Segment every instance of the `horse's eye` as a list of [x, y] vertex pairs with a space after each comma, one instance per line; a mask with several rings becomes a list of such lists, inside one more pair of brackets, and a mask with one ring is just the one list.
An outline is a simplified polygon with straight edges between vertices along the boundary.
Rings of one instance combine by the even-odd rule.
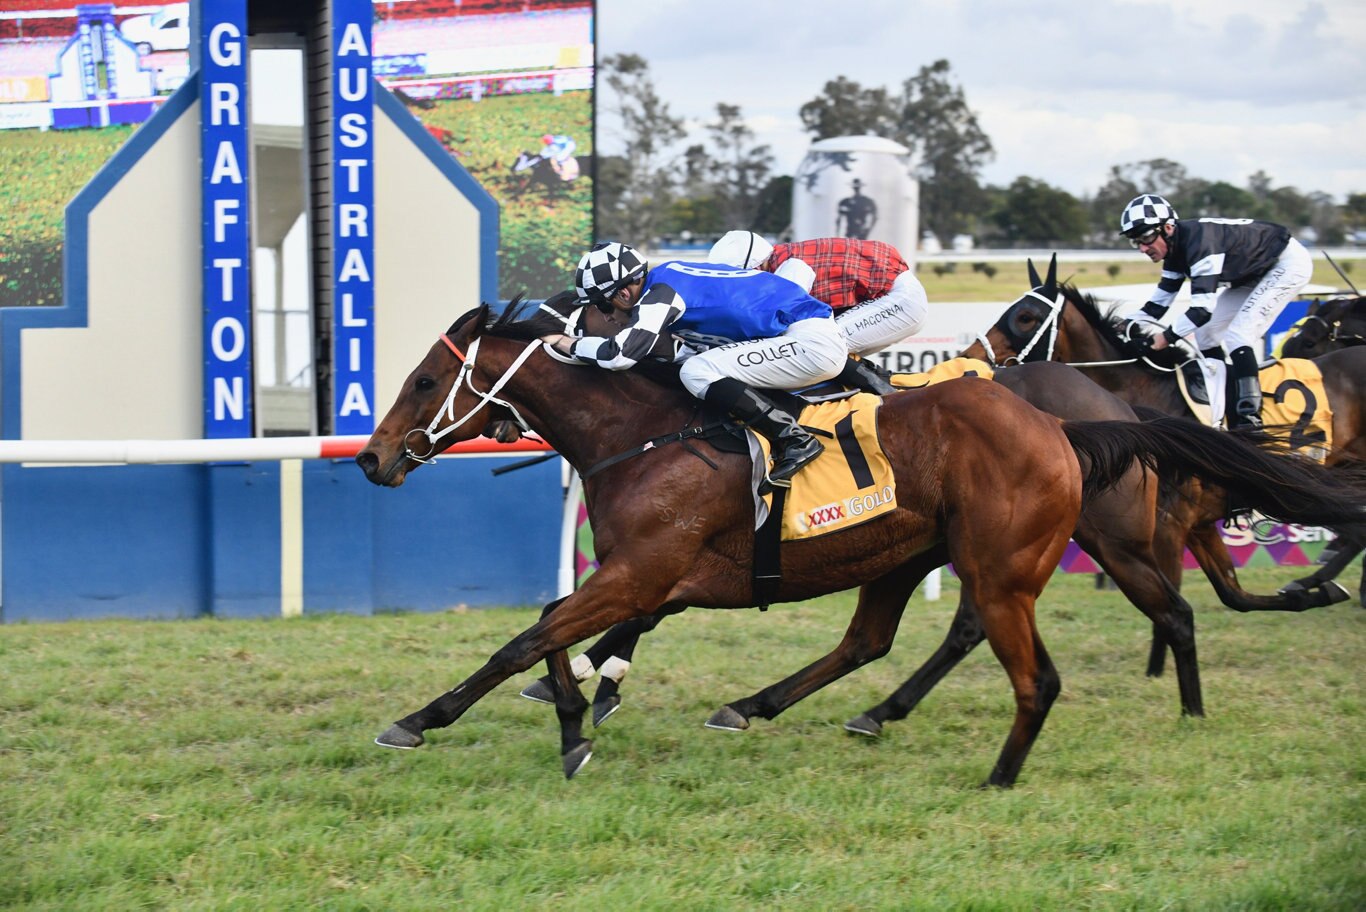
[[424, 392], [432, 390], [436, 385], [435, 381], [432, 377], [422, 376], [416, 382], [416, 389], [419, 391]]

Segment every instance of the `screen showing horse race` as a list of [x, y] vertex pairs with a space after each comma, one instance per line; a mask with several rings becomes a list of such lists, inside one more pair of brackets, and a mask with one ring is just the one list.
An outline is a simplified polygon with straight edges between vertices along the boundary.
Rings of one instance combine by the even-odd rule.
[[[577, 257], [592, 240], [593, 43], [595, 10], [591, 0], [374, 0], [373, 72], [500, 205], [499, 291], [504, 298], [522, 292], [541, 298], [568, 286]], [[121, 146], [190, 75], [191, 3], [78, 3], [73, 0], [0, 0], [0, 239], [0, 306], [62, 304], [63, 209]]]
[[374, 30], [374, 73], [501, 205], [500, 292], [505, 299], [522, 292], [541, 299], [570, 286], [577, 259], [592, 242], [593, 39], [594, 11], [592, 0], [478, 0], [456, 3], [445, 0], [377, 0]]
[[63, 209], [108, 159], [180, 84], [189, 77], [189, 3], [139, 4], [133, 9], [110, 3], [78, 4], [72, 0], [0, 0], [0, 238], [0, 305], [57, 305], [62, 303]]

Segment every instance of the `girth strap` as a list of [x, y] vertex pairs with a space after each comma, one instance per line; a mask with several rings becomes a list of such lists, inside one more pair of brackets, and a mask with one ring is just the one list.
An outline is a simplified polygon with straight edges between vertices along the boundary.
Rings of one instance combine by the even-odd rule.
[[780, 556], [782, 520], [788, 488], [779, 487], [774, 489], [768, 515], [761, 527], [755, 533], [752, 568], [752, 601], [762, 611], [766, 610], [776, 596], [781, 583]]

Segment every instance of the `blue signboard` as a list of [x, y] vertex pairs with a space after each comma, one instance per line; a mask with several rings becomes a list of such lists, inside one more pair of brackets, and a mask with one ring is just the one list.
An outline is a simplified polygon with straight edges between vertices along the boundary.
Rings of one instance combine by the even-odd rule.
[[369, 434], [374, 430], [374, 380], [373, 109], [371, 24], [374, 12], [370, 0], [333, 0], [333, 173], [334, 326], [333, 339], [333, 433], [341, 435]]
[[251, 319], [249, 269], [251, 249], [248, 197], [249, 150], [247, 93], [246, 0], [202, 0], [200, 60], [202, 123], [204, 428], [205, 438], [253, 437]]

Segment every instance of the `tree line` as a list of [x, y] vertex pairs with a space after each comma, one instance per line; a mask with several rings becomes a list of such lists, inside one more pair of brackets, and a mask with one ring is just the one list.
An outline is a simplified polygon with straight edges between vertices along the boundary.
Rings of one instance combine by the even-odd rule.
[[[1366, 193], [1354, 193], [1341, 205], [1329, 194], [1276, 186], [1264, 171], [1253, 174], [1244, 187], [1191, 175], [1182, 164], [1163, 158], [1114, 165], [1096, 194], [1079, 197], [1033, 177], [1019, 176], [1006, 187], [983, 184], [980, 173], [996, 152], [952, 73], [948, 60], [923, 66], [896, 89], [863, 86], [842, 76], [826, 83], [821, 94], [801, 106], [798, 115], [813, 141], [836, 136], [870, 134], [897, 141], [913, 151], [920, 188], [920, 226], [946, 240], [963, 232], [990, 246], [1018, 245], [1119, 246], [1116, 221], [1123, 205], [1140, 192], [1156, 192], [1170, 199], [1184, 218], [1211, 215], [1268, 219], [1302, 232], [1310, 228], [1317, 244], [1341, 244], [1355, 227], [1366, 227]], [[737, 226], [780, 237], [791, 225], [792, 176], [775, 174], [772, 148], [758, 143], [737, 105], [717, 103], [714, 118], [703, 124], [703, 141], [691, 143], [684, 122], [657, 93], [644, 58], [631, 53], [603, 59], [599, 73], [608, 90], [599, 101], [620, 123], [621, 155], [599, 156], [595, 215], [598, 236], [640, 239], [641, 243], [688, 236], [714, 236]]]

